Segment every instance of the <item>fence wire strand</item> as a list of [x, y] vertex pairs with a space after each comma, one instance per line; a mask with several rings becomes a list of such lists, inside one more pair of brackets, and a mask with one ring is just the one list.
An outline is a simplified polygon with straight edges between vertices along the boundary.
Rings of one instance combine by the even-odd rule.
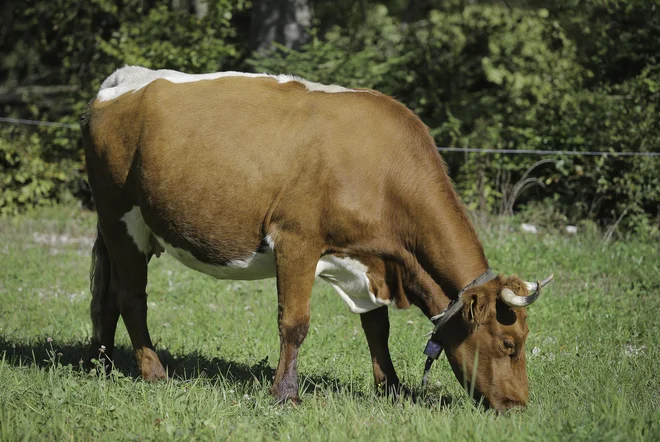
[[24, 119], [19, 119], [4, 117], [0, 117], [0, 122], [4, 123], [20, 125], [30, 125], [52, 127], [75, 128], [79, 128], [79, 124], [72, 124], [53, 122], [43, 121]]
[[[574, 151], [552, 150], [507, 149], [477, 148], [447, 147], [436, 147], [439, 152], [445, 152], [480, 153], [484, 154], [488, 153], [507, 154], [548, 155], [596, 156], [617, 157], [660, 157], [660, 152], [627, 152], [605, 151]], [[14, 124], [19, 125], [28, 125], [79, 129], [79, 125], [63, 123], [4, 117], [0, 117], [0, 123]]]
[[527, 150], [523, 149], [519, 150], [511, 149], [498, 149], [486, 148], [482, 149], [476, 148], [444, 147], [437, 147], [438, 151], [445, 152], [489, 153], [512, 154], [545, 155], [563, 155], [586, 156], [624, 156], [631, 157], [635, 156], [656, 157], [660, 156], [660, 152], [627, 152], [605, 151], [572, 151], [550, 150]]

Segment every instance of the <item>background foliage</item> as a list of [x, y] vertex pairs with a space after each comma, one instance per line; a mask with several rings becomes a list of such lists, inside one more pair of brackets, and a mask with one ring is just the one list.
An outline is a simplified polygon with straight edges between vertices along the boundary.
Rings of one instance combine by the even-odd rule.
[[[28, 2], [13, 0], [0, 7], [3, 19], [12, 22], [0, 32], [0, 51], [5, 55], [0, 64], [0, 106], [4, 115], [73, 123], [105, 77], [124, 63], [197, 72], [233, 70], [299, 74], [312, 80], [358, 87], [372, 87], [396, 97], [419, 114], [441, 146], [486, 148], [594, 151], [660, 151], [660, 129], [657, 114], [660, 92], [660, 0], [646, 0], [538, 2], [533, 0], [485, 1], [454, 0], [314, 1], [315, 23], [308, 43], [296, 51], [276, 44], [271, 51], [251, 52], [247, 41], [252, 3], [246, 0], [209, 0], [209, 12], [204, 18], [172, 7], [168, 1], [114, 0]], [[472, 208], [502, 213], [524, 210], [532, 216], [542, 210], [559, 223], [574, 223], [588, 218], [609, 226], [617, 220], [645, 234], [657, 233], [660, 222], [660, 161], [656, 158], [620, 158], [448, 153], [444, 155], [460, 193]], [[77, 130], [1, 125], [0, 134], [1, 212], [7, 213], [73, 196], [87, 199]], [[32, 88], [36, 85], [65, 86], [63, 93], [51, 94]]]

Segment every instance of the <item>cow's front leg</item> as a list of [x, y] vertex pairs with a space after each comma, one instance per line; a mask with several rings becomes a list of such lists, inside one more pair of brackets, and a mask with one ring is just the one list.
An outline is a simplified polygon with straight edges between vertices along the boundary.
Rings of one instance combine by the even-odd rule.
[[387, 307], [385, 306], [360, 315], [361, 323], [366, 336], [372, 360], [374, 378], [377, 390], [398, 394], [400, 386], [391, 358], [388, 345], [389, 333], [390, 327]]
[[275, 257], [277, 269], [278, 309], [278, 321], [280, 340], [280, 357], [271, 392], [280, 403], [289, 400], [296, 404], [300, 403], [297, 375], [297, 357], [299, 349], [308, 332], [310, 319], [310, 302], [316, 267], [320, 253], [306, 244], [295, 241], [275, 245]]

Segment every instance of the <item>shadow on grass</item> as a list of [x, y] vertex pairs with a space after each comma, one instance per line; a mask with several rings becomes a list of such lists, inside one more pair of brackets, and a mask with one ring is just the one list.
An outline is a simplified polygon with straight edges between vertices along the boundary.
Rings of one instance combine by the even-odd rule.
[[[195, 353], [174, 356], [167, 350], [157, 350], [158, 356], [172, 378], [181, 380], [204, 379], [210, 380], [219, 379], [242, 385], [255, 384], [260, 386], [269, 385], [275, 374], [275, 369], [268, 365], [268, 357], [252, 365], [231, 361], [221, 358], [211, 358]], [[72, 343], [60, 344], [56, 342], [47, 342], [27, 344], [10, 342], [0, 336], [0, 360], [17, 367], [36, 366], [42, 368], [50, 368], [57, 364], [64, 366], [72, 366], [74, 371], [87, 372], [93, 368], [89, 363], [90, 358], [99, 358], [103, 356], [99, 352], [91, 356], [89, 344], [83, 343]], [[354, 389], [335, 378], [324, 376], [310, 376], [303, 374], [300, 385], [301, 394], [313, 394], [327, 392], [343, 393], [361, 399], [368, 399], [370, 395]], [[454, 402], [453, 398], [439, 395], [438, 391], [423, 390], [419, 387], [411, 389], [404, 388], [402, 400], [410, 400], [418, 405], [430, 407], [440, 406], [444, 407], [449, 406]], [[125, 376], [137, 379], [140, 375], [132, 349], [125, 346], [117, 346], [114, 350], [114, 368]]]

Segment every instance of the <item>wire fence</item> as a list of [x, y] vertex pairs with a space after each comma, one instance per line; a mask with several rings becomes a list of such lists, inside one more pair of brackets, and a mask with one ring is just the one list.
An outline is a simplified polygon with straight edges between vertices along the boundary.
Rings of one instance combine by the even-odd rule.
[[[443, 152], [482, 153], [490, 153], [522, 155], [561, 155], [584, 156], [626, 157], [660, 157], [660, 152], [627, 152], [605, 151], [576, 151], [554, 150], [505, 149], [454, 147], [437, 147], [438, 151]], [[6, 117], [0, 117], [0, 123], [20, 125], [28, 125], [77, 129], [80, 128], [78, 124], [73, 124], [54, 122], [24, 119], [18, 119]]]
[[53, 122], [43, 121], [24, 119], [19, 119], [4, 117], [0, 117], [0, 123], [3, 123], [19, 125], [32, 125], [36, 126], [57, 127], [70, 128], [74, 129], [79, 129], [79, 124], [72, 124]]
[[479, 153], [519, 154], [536, 155], [562, 155], [585, 156], [605, 156], [646, 157], [660, 157], [660, 152], [627, 152], [605, 151], [574, 151], [552, 150], [527, 150], [523, 149], [519, 150], [513, 149], [498, 149], [486, 148], [482, 149], [476, 148], [444, 147], [437, 147], [438, 150], [442, 152], [456, 152]]

